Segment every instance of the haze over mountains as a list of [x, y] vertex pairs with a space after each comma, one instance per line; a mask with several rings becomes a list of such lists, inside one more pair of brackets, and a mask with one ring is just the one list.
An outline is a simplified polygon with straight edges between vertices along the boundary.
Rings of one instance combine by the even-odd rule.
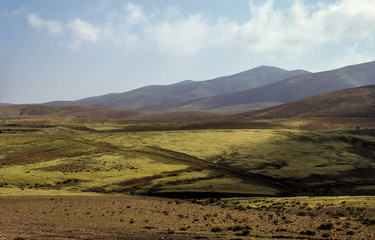
[[200, 110], [207, 110], [242, 104], [273, 102], [285, 103], [301, 99], [326, 92], [375, 84], [375, 62], [361, 64], [350, 66], [334, 70], [322, 72], [306, 74], [292, 77], [273, 83], [263, 86], [239, 92], [223, 95], [208, 97], [192, 101], [179, 106], [175, 105], [176, 108], [183, 108], [187, 106], [190, 106]]
[[[83, 105], [97, 107], [102, 107], [119, 108], [140, 111], [163, 111], [170, 110], [170, 105], [178, 104], [182, 106], [186, 102], [205, 97], [222, 95], [223, 94], [234, 93], [246, 89], [250, 89], [279, 81], [290, 77], [310, 73], [303, 70], [288, 71], [274, 67], [263, 66], [229, 76], [221, 77], [205, 81], [185, 81], [174, 84], [162, 86], [162, 85], [147, 86], [124, 93], [116, 93], [100, 96], [87, 98], [72, 102], [56, 102], [46, 103], [49, 105]], [[189, 110], [185, 108], [184, 110]]]
[[190, 111], [237, 112], [260, 109], [305, 98], [319, 94], [338, 90], [375, 84], [375, 61], [323, 72], [313, 73], [302, 70], [289, 71], [274, 67], [264, 66], [256, 68], [236, 74], [205, 81], [193, 81], [189, 80], [169, 85], [160, 85], [148, 86], [122, 93], [114, 93], [101, 96], [91, 97], [75, 101], [45, 103], [56, 106], [77, 105], [105, 108], [117, 108], [145, 112]]
[[81, 117], [148, 119], [183, 119], [190, 114], [194, 119], [209, 117], [213, 119], [213, 115], [206, 112], [221, 113], [244, 113], [245, 116], [254, 118], [317, 117], [323, 116], [334, 117], [375, 117], [375, 87], [370, 85], [375, 85], [375, 61], [323, 72], [312, 73], [302, 70], [289, 71], [274, 67], [264, 66], [236, 74], [205, 81], [193, 81], [189, 80], [165, 86], [160, 85], [148, 86], [122, 93], [115, 93], [82, 99], [77, 101], [66, 101], [45, 103], [44, 106], [38, 105], [13, 105], [0, 103], [0, 117], [47, 116], [62, 117], [66, 116]]

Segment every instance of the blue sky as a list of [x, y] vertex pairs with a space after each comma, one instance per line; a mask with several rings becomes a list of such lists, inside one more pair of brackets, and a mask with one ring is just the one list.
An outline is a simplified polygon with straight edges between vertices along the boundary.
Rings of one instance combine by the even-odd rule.
[[147, 85], [158, 84], [169, 84], [189, 79], [194, 80], [205, 80], [246, 70], [262, 65], [270, 65], [290, 70], [295, 69], [303, 69], [311, 71], [322, 71], [353, 64], [375, 60], [375, 13], [375, 0], [340, 0], [323, 1], [293, 0], [274, 1], [268, 0], [150, 0], [146, 1], [94, 0], [1, 0], [0, 5], [0, 102], [17, 103], [37, 103], [58, 100], [72, 100], [115, 92], [123, 92]]

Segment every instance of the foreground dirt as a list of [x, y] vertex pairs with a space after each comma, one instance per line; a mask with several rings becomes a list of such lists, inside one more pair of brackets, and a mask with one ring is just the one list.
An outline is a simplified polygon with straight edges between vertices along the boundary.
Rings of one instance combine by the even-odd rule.
[[[178, 200], [131, 196], [109, 195], [105, 196], [16, 196], [0, 197], [0, 239], [161, 239], [281, 239], [375, 239], [375, 226], [370, 222], [360, 221], [334, 214], [340, 212], [339, 207], [331, 206], [314, 210], [312, 214], [303, 214], [297, 210], [285, 210], [267, 207], [250, 208], [231, 207], [213, 203], [206, 205], [202, 200], [199, 204]], [[375, 210], [366, 208], [364, 214], [371, 217]], [[354, 208], [355, 213], [363, 213], [364, 209]], [[326, 223], [329, 229], [319, 229]]]

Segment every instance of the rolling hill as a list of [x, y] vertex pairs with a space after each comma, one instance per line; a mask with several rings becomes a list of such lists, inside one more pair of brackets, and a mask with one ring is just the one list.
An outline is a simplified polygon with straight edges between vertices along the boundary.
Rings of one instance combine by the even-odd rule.
[[19, 118], [69, 118], [73, 117], [77, 118], [98, 119], [106, 118], [111, 119], [117, 118], [118, 119], [123, 119], [139, 121], [194, 121], [229, 120], [236, 120], [240, 119], [239, 115], [227, 114], [217, 114], [205, 112], [195, 111], [171, 112], [165, 112], [145, 113], [113, 108], [100, 108], [85, 106], [57, 106], [35, 105], [30, 104], [28, 105], [18, 105], [0, 106], [0, 119]]
[[126, 118], [137, 117], [142, 114], [136, 112], [118, 109], [101, 108], [97, 108], [85, 106], [56, 106], [34, 105], [11, 105], [7, 106], [0, 106], [0, 118], [30, 117], [71, 117], [94, 118]]
[[375, 85], [362, 87], [347, 89], [317, 95], [300, 100], [257, 111], [245, 113], [245, 116], [248, 116], [252, 118], [280, 118], [303, 117], [361, 117], [370, 118], [375, 117]]
[[193, 81], [189, 80], [169, 85], [157, 85], [144, 87], [123, 93], [115, 93], [82, 99], [77, 101], [69, 102], [55, 102], [47, 103], [47, 105], [53, 105], [57, 106], [66, 105], [83, 105], [95, 107], [113, 108], [117, 108], [148, 112], [157, 111], [162, 111], [166, 110], [168, 105], [172, 103], [181, 103], [201, 98], [237, 92], [245, 89], [249, 89], [267, 84], [273, 83], [292, 76], [307, 74], [308, 72], [300, 70], [289, 71], [274, 67], [264, 66], [253, 69], [236, 74], [205, 81]]
[[319, 94], [332, 91], [363, 86], [375, 84], [375, 62], [370, 62], [361, 64], [349, 66], [335, 70], [301, 75], [292, 77], [273, 83], [263, 86], [234, 93], [208, 97], [179, 104], [173, 104], [169, 105], [169, 108], [178, 109], [184, 109], [209, 110], [226, 107], [254, 103], [284, 103], [293, 101]]

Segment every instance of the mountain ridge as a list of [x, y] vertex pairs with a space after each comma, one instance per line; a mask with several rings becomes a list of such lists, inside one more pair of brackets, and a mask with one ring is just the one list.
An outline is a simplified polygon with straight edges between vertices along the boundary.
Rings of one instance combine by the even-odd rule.
[[197, 81], [187, 80], [173, 84], [167, 85], [152, 85], [143, 87], [122, 93], [112, 93], [100, 96], [96, 96], [82, 99], [76, 101], [60, 102], [59, 101], [46, 103], [46, 105], [83, 105], [96, 107], [115, 108], [119, 108], [132, 110], [149, 112], [156, 111], [164, 111], [166, 106], [172, 103], [181, 103], [204, 97], [236, 92], [245, 89], [249, 89], [266, 84], [278, 81], [296, 75], [308, 74], [309, 72], [302, 70], [298, 70], [288, 71], [280, 68], [267, 66], [261, 66], [252, 69], [231, 75], [216, 78], [204, 81]]
[[308, 97], [326, 92], [375, 84], [375, 62], [369, 62], [360, 64], [348, 66], [333, 70], [302, 75], [292, 77], [262, 86], [247, 90], [234, 93], [208, 97], [190, 101], [180, 105], [175, 104], [171, 107], [175, 109], [182, 109], [188, 106], [197, 110], [207, 110], [224, 107], [232, 105], [245, 104], [261, 102], [277, 102], [282, 103], [289, 102]]

